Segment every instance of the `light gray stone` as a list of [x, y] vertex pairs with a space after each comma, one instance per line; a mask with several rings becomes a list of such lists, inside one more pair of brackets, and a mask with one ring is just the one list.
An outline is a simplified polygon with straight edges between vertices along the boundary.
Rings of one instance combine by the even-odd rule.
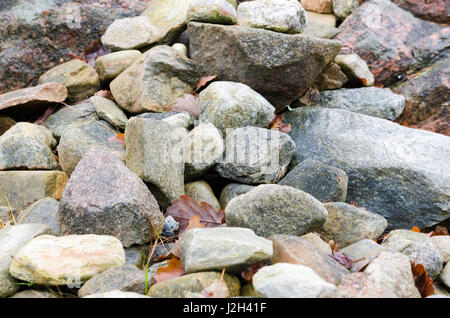
[[342, 20], [343, 20], [350, 15], [353, 11], [355, 9], [359, 6], [359, 1], [357, 0], [333, 0], [333, 11], [336, 17]]
[[340, 252], [351, 259], [354, 263], [351, 270], [356, 272], [360, 270], [370, 263], [374, 259], [383, 251], [386, 249], [372, 240], [367, 239], [363, 239], [348, 246], [340, 250]]
[[190, 5], [187, 15], [188, 19], [191, 21], [203, 22], [207, 23], [228, 24], [236, 24], [237, 20], [237, 13], [235, 7], [230, 3], [226, 0], [198, 0]]
[[332, 251], [330, 245], [321, 238], [319, 234], [314, 232], [310, 232], [299, 237], [308, 241], [313, 245], [320, 251], [327, 254], [332, 254]]
[[99, 96], [94, 96], [90, 98], [90, 100], [100, 118], [108, 122], [116, 128], [125, 129], [128, 119], [127, 117], [120, 107], [114, 102], [106, 98]]
[[444, 268], [442, 272], [439, 277], [441, 282], [445, 284], [449, 289], [450, 287], [450, 266], [448, 263]]
[[450, 236], [448, 235], [437, 235], [439, 236], [434, 236], [431, 238], [441, 253], [444, 259], [444, 262], [450, 262]]
[[198, 203], [205, 202], [209, 204], [217, 211], [221, 209], [220, 203], [215, 196], [213, 190], [210, 185], [206, 182], [202, 180], [185, 184], [185, 194], [195, 199]]
[[45, 224], [51, 227], [54, 233], [57, 235], [61, 232], [57, 220], [57, 214], [59, 207], [59, 202], [55, 199], [50, 197], [46, 197], [37, 201], [25, 209], [17, 218], [17, 219], [20, 224], [33, 223], [38, 223]]
[[354, 81], [359, 84], [363, 86], [373, 86], [374, 82], [374, 76], [370, 71], [366, 62], [362, 59], [356, 54], [350, 54], [346, 55], [336, 55], [334, 62], [338, 64], [350, 81]]
[[142, 56], [141, 52], [137, 50], [125, 50], [123, 51], [115, 52], [98, 57], [95, 62], [95, 68], [99, 75], [102, 82], [106, 82], [115, 78], [127, 68], [136, 60]]

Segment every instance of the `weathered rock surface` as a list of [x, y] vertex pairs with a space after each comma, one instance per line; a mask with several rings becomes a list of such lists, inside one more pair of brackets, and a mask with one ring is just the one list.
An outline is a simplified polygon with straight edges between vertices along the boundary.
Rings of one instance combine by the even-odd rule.
[[268, 237], [275, 234], [302, 235], [316, 230], [320, 228], [326, 220], [327, 216], [327, 211], [321, 203], [310, 195], [300, 190], [288, 186], [272, 185], [259, 185], [254, 189], [231, 200], [228, 204], [225, 210], [227, 225], [237, 227], [246, 227], [252, 229], [258, 236]]
[[343, 277], [349, 273], [346, 268], [341, 265], [327, 254], [322, 252], [306, 239], [295, 236], [278, 234], [270, 237], [269, 239], [273, 241], [273, 252], [272, 263], [288, 263], [306, 266], [314, 270], [314, 272], [327, 282], [336, 285], [340, 283]]
[[299, 237], [301, 238], [308, 241], [309, 242], [320, 251], [327, 254], [332, 254], [332, 252], [331, 248], [329, 244], [323, 240], [319, 234], [314, 232], [310, 232]]
[[332, 13], [333, 5], [333, 1], [331, 0], [300, 0], [300, 2], [302, 6], [305, 10], [311, 11], [319, 13]]
[[343, 20], [349, 16], [360, 4], [358, 0], [333, 0], [332, 3], [334, 16], [335, 15], [338, 19]]
[[177, 98], [182, 96], [186, 93], [191, 93], [198, 79], [195, 63], [176, 50], [166, 45], [159, 45], [149, 50], [145, 53], [110, 83], [111, 92], [119, 105], [125, 110], [132, 113], [141, 113], [147, 111], [168, 111]]
[[[198, 273], [188, 274], [174, 279], [154, 284], [150, 289], [148, 295], [154, 298], [192, 298], [191, 293], [198, 293], [202, 292], [204, 286], [205, 288], [219, 281], [221, 276], [221, 272], [202, 272]], [[239, 279], [235, 276], [228, 274], [224, 274], [223, 279], [229, 290], [229, 297], [235, 297], [239, 295], [241, 285]]]
[[302, 265], [289, 264], [285, 263], [280, 263], [274, 265], [262, 267], [253, 277], [253, 286], [258, 293], [268, 298], [324, 298], [333, 297], [336, 289], [334, 285], [326, 282], [310, 268]]
[[352, 266], [351, 270], [356, 272], [360, 270], [367, 265], [381, 253], [381, 252], [386, 250], [384, 247], [369, 239], [364, 239], [354, 243], [340, 250], [340, 252], [354, 261], [354, 265]]
[[431, 226], [448, 218], [450, 210], [450, 177], [446, 168], [450, 165], [450, 138], [438, 134], [407, 128], [388, 121], [343, 110], [318, 107], [304, 107], [285, 114], [285, 122], [293, 124], [289, 134], [297, 144], [296, 154], [300, 160], [310, 158], [332, 165], [346, 171], [349, 178], [347, 200], [387, 218], [390, 228], [410, 228], [412, 223], [420, 228]]
[[95, 68], [100, 77], [101, 82], [105, 82], [111, 80], [115, 78], [127, 68], [136, 60], [142, 56], [141, 52], [137, 50], [125, 50], [123, 51], [115, 52], [98, 57], [95, 62]]
[[347, 76], [342, 72], [339, 66], [335, 63], [330, 63], [325, 69], [319, 76], [316, 80], [315, 85], [319, 91], [325, 90], [329, 90], [341, 88], [348, 80]]
[[57, 237], [49, 235], [43, 235], [33, 239], [24, 246], [17, 254], [10, 266], [10, 272], [13, 277], [26, 281], [42, 285], [54, 285], [81, 284], [96, 275], [111, 267], [118, 266], [123, 266], [125, 263], [125, 254], [122, 246], [119, 240], [111, 236], [89, 235], [74, 235]]
[[366, 88], [344, 89], [322, 91], [320, 94], [320, 102], [318, 106], [330, 108], [337, 108], [384, 119], [393, 120], [400, 116], [404, 108], [405, 103], [405, 99], [402, 95], [394, 94], [389, 88], [365, 87]]
[[380, 215], [354, 206], [343, 202], [331, 202], [323, 204], [328, 212], [328, 217], [322, 228], [319, 232], [327, 238], [336, 242], [340, 248], [342, 248], [363, 239], [367, 239], [376, 240], [384, 231], [387, 228], [388, 224], [385, 218]]
[[367, 63], [356, 54], [350, 54], [346, 55], [337, 55], [334, 61], [339, 65], [342, 70], [351, 82], [356, 84], [360, 86], [372, 86], [374, 83], [374, 78], [367, 65]]
[[239, 25], [248, 27], [265, 29], [283, 33], [295, 34], [300, 33], [306, 28], [307, 20], [306, 13], [302, 6], [299, 2], [287, 0], [256, 0], [243, 3], [240, 4], [237, 9], [237, 19]]
[[63, 131], [58, 148], [58, 153], [61, 167], [63, 171], [70, 175], [72, 173], [84, 154], [93, 146], [100, 146], [108, 149], [114, 153], [119, 159], [125, 159], [125, 150], [123, 145], [119, 143], [109, 141], [109, 139], [117, 135], [117, 133], [110, 124], [104, 121], [88, 121], [77, 125], [70, 125]]
[[16, 124], [16, 121], [10, 117], [8, 116], [0, 116], [0, 136], [2, 135], [9, 129]]
[[112, 267], [88, 280], [78, 291], [78, 297], [84, 297], [90, 295], [104, 293], [119, 290], [123, 292], [132, 292], [140, 294], [145, 294], [145, 272], [138, 269], [136, 266], [128, 265], [129, 266]]
[[450, 266], [448, 263], [444, 268], [442, 272], [439, 277], [441, 282], [445, 284], [446, 286], [450, 288]]
[[59, 202], [53, 198], [49, 197], [46, 197], [35, 202], [25, 209], [17, 218], [20, 224], [35, 223], [39, 223], [48, 225], [53, 231], [57, 235], [59, 235], [60, 231], [59, 225], [57, 221], [57, 214], [59, 207]]
[[287, 174], [278, 184], [283, 185], [290, 186], [308, 193], [321, 202], [344, 202], [346, 198], [347, 192], [348, 178], [346, 172], [340, 169], [312, 159], [307, 159], [303, 161]]
[[211, 84], [199, 94], [199, 109], [200, 113], [199, 118], [200, 122], [214, 124], [224, 135], [227, 128], [237, 128], [249, 126], [262, 127], [267, 127], [273, 119], [275, 108], [263, 97], [248, 86], [244, 84], [224, 81], [218, 81]]
[[133, 117], [128, 122], [125, 132], [125, 138], [127, 151], [126, 160], [127, 167], [137, 174], [147, 184], [160, 205], [164, 207], [168, 207], [172, 201], [179, 199], [184, 193], [184, 170], [185, 164], [183, 156], [183, 141], [187, 134], [185, 128], [173, 129], [168, 123], [158, 120]]
[[439, 235], [441, 236], [434, 236], [431, 238], [433, 242], [437, 247], [441, 253], [444, 259], [444, 262], [449, 262], [450, 260], [450, 236], [446, 235], [445, 236]]
[[411, 13], [415, 16], [424, 20], [427, 20], [439, 23], [450, 23], [450, 7], [449, 3], [443, 0], [428, 1], [424, 0], [393, 0], [393, 2], [403, 9]]
[[272, 242], [264, 238], [256, 236], [252, 230], [243, 228], [223, 227], [210, 228], [194, 229], [187, 231], [181, 245], [181, 260], [186, 273], [216, 270], [219, 271], [226, 267], [227, 272], [238, 272], [247, 268], [252, 265], [270, 260], [273, 252], [272, 246]]
[[433, 240], [425, 234], [407, 230], [395, 230], [390, 232], [388, 236], [383, 239], [382, 247], [405, 254], [409, 259], [417, 264], [422, 264], [425, 268], [431, 279], [435, 279], [439, 274], [442, 269], [444, 260], [442, 255], [437, 247], [433, 242]]
[[333, 26], [331, 26], [324, 24], [312, 22], [308, 20], [307, 26], [306, 27], [302, 34], [305, 35], [322, 38], [327, 39], [331, 39], [339, 33], [338, 29]]
[[[299, 35], [280, 34], [267, 30], [251, 28], [240, 26], [225, 26], [192, 22], [188, 24], [190, 56], [197, 64], [201, 76], [215, 74], [218, 81], [232, 81], [246, 84], [266, 98], [273, 105], [279, 110], [283, 109], [307, 90], [329, 62], [334, 59], [341, 47], [339, 41], [315, 38]], [[222, 52], [227, 52], [226, 56]]]
[[191, 4], [188, 10], [187, 15], [189, 21], [193, 21], [210, 23], [225, 24], [236, 24], [237, 20], [237, 13], [235, 8], [229, 1], [225, 0], [198, 0]]
[[37, 200], [47, 197], [51, 197], [55, 199], [60, 199], [69, 176], [65, 173], [60, 171], [0, 171], [0, 193], [3, 193], [0, 197], [0, 205], [5, 206], [10, 206], [15, 209], [20, 210], [29, 204]]
[[160, 211], [156, 200], [139, 177], [131, 171], [112, 153], [102, 148], [91, 148], [82, 158], [70, 178], [62, 196], [58, 213], [58, 218], [62, 235], [73, 234], [88, 234], [111, 235], [117, 237], [126, 248], [134, 244], [144, 244], [161, 232], [164, 221], [163, 215]]
[[125, 129], [128, 119], [127, 117], [120, 107], [114, 102], [106, 98], [99, 96], [94, 96], [89, 99], [100, 118], [105, 120], [115, 127], [122, 129]]
[[292, 139], [286, 134], [276, 130], [254, 127], [236, 128], [227, 134], [225, 142], [225, 147], [226, 151], [223, 159], [216, 166], [216, 171], [223, 177], [240, 182], [252, 184], [267, 183], [276, 183], [285, 175], [295, 150], [295, 145]]
[[219, 202], [222, 208], [225, 209], [229, 202], [234, 198], [242, 194], [246, 193], [255, 188], [255, 186], [248, 185], [235, 183], [230, 183], [224, 187], [220, 195]]
[[213, 190], [210, 185], [206, 182], [202, 180], [185, 184], [184, 189], [185, 187], [185, 194], [193, 198], [198, 202], [206, 202], [212, 206], [217, 211], [221, 209], [220, 203], [215, 196]]
[[51, 228], [43, 224], [20, 224], [1, 229], [0, 230], [0, 298], [9, 297], [18, 291], [20, 287], [15, 279], [10, 275], [9, 268], [13, 259], [22, 247], [34, 238], [40, 235], [53, 234]]
[[96, 71], [88, 64], [78, 59], [75, 59], [57, 66], [44, 73], [39, 79], [38, 83], [41, 84], [53, 82], [61, 83], [67, 88], [68, 92], [67, 100], [74, 102], [82, 100], [92, 95], [100, 89], [100, 80]]

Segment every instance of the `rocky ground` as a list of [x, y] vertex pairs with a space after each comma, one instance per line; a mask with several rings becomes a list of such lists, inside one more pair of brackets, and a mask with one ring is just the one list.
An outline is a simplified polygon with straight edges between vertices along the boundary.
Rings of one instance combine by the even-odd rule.
[[0, 297], [27, 298], [85, 297], [90, 298], [202, 297], [417, 298], [450, 296], [450, 116], [448, 111], [450, 96], [450, 13], [448, 1], [330, 0], [154, 0], [150, 1], [108, 0], [10, 0], [0, 2], [0, 231]]

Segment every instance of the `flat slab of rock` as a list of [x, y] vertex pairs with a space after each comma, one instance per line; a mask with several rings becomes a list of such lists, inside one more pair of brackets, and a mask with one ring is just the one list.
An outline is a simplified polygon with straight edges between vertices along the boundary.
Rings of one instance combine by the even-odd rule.
[[278, 234], [270, 237], [269, 239], [273, 241], [273, 251], [272, 264], [279, 263], [286, 263], [302, 265], [313, 269], [316, 274], [329, 283], [337, 285], [341, 282], [343, 277], [349, 273], [347, 269], [341, 265], [327, 254], [322, 252], [306, 239], [296, 236]]
[[119, 240], [111, 236], [89, 235], [74, 235], [57, 237], [49, 235], [42, 235], [28, 242], [17, 254], [10, 266], [10, 272], [12, 276], [21, 280], [42, 285], [54, 285], [81, 284], [96, 275], [114, 266], [123, 266], [125, 263], [125, 254], [122, 245]]
[[69, 176], [65, 173], [60, 171], [0, 171], [0, 191], [3, 195], [0, 198], [0, 206], [10, 206], [15, 209], [20, 210], [29, 204], [37, 200], [47, 197], [51, 197], [55, 199], [60, 199]]
[[233, 198], [245, 193], [246, 193], [255, 188], [255, 186], [248, 185], [236, 183], [230, 183], [224, 187], [220, 195], [219, 202], [222, 208], [225, 209], [228, 204]]
[[348, 178], [346, 172], [340, 169], [312, 159], [306, 159], [289, 172], [284, 178], [280, 180], [278, 184], [290, 186], [308, 193], [315, 197], [318, 200], [322, 202], [341, 202], [345, 201], [347, 193]]
[[125, 50], [123, 51], [115, 52], [98, 57], [95, 62], [95, 68], [100, 77], [100, 80], [103, 82], [114, 79], [127, 68], [136, 60], [142, 56], [141, 52], [137, 50]]
[[223, 177], [229, 179], [239, 182], [251, 184], [272, 183], [278, 182], [286, 173], [295, 150], [295, 144], [288, 134], [278, 131], [255, 127], [247, 127], [243, 128], [239, 128], [228, 131], [225, 141], [225, 153], [224, 157], [215, 167], [216, 171]]
[[283, 109], [307, 90], [322, 71], [334, 58], [340, 50], [341, 45], [339, 41], [322, 39], [299, 35], [280, 34], [272, 31], [241, 26], [227, 26], [192, 22], [188, 24], [190, 57], [196, 62], [201, 76], [215, 74], [218, 81], [232, 81], [246, 84], [266, 98], [278, 111]]
[[388, 88], [366, 87], [368, 88], [343, 89], [322, 91], [320, 94], [320, 102], [318, 106], [330, 108], [337, 108], [384, 119], [393, 120], [400, 116], [405, 106], [405, 99], [402, 95], [395, 94]]
[[260, 185], [248, 192], [232, 199], [228, 204], [225, 210], [227, 226], [238, 227], [246, 227], [252, 229], [258, 236], [268, 237], [274, 234], [302, 235], [316, 230], [320, 228], [326, 220], [328, 214], [322, 203], [321, 203], [309, 194], [291, 187], [269, 184], [271, 185]]
[[367, 265], [381, 253], [385, 248], [372, 240], [368, 239], [363, 239], [348, 246], [340, 250], [340, 253], [350, 258], [354, 261], [354, 265], [352, 267], [351, 271], [358, 271]]
[[272, 242], [264, 238], [256, 236], [252, 230], [244, 228], [221, 227], [215, 228], [193, 229], [186, 233], [181, 245], [181, 259], [185, 273], [216, 270], [221, 271], [224, 267], [229, 272], [237, 272], [245, 269], [250, 266], [269, 260], [272, 256]]
[[164, 223], [164, 219], [156, 200], [141, 179], [124, 165], [114, 154], [102, 148], [91, 148], [82, 158], [69, 179], [60, 202], [58, 217], [62, 235], [73, 234], [90, 234], [111, 235], [117, 237], [126, 248], [134, 244], [144, 244], [161, 232]]
[[425, 268], [431, 279], [435, 279], [439, 274], [442, 269], [444, 260], [442, 255], [436, 245], [434, 244], [432, 239], [425, 234], [407, 230], [393, 230], [383, 240], [382, 246], [390, 250], [402, 253], [417, 264], [422, 264]]
[[282, 263], [263, 267], [252, 277], [253, 285], [256, 291], [263, 296], [269, 298], [324, 298], [333, 297], [336, 287], [332, 284], [328, 283], [315, 273], [311, 268], [301, 265]]
[[90, 66], [86, 63], [77, 59], [75, 59], [57, 66], [44, 73], [39, 79], [38, 83], [41, 84], [55, 82], [62, 84], [67, 88], [68, 92], [67, 100], [74, 102], [82, 100], [92, 95], [100, 89], [100, 81], [97, 72]]
[[195, 63], [173, 48], [165, 45], [159, 45], [147, 51], [110, 83], [111, 92], [119, 105], [125, 110], [132, 113], [140, 113], [148, 111], [154, 111], [158, 112], [169, 111], [177, 99], [187, 93], [191, 93], [198, 80], [198, 76]]
[[21, 224], [34, 223], [38, 223], [45, 224], [52, 228], [53, 232], [57, 235], [59, 235], [60, 231], [59, 225], [57, 219], [57, 214], [59, 207], [59, 202], [55, 199], [50, 197], [46, 197], [35, 202], [26, 208], [17, 218], [18, 222]]
[[49, 226], [42, 224], [20, 224], [0, 229], [0, 298], [8, 297], [17, 292], [20, 288], [16, 279], [11, 276], [9, 270], [10, 265], [16, 255], [22, 247], [34, 238], [40, 235], [52, 235], [53, 233]]
[[92, 96], [90, 100], [100, 118], [105, 120], [115, 127], [121, 129], [125, 129], [128, 119], [122, 109], [114, 102], [106, 98], [99, 96]]
[[347, 173], [349, 180], [347, 195], [347, 202], [354, 202], [372, 212], [380, 214], [387, 219], [390, 228], [411, 228], [412, 224], [421, 228], [430, 227], [448, 218], [450, 211], [450, 174], [446, 167], [450, 166], [450, 139], [442, 135], [404, 127], [386, 120], [342, 110], [317, 107], [303, 107], [285, 114], [285, 122], [292, 124], [290, 135], [297, 144], [296, 153], [299, 160], [311, 158], [342, 169]]
[[[216, 284], [220, 281], [221, 273], [217, 272], [202, 272], [198, 273], [188, 274], [176, 278], [172, 280], [154, 284], [150, 289], [148, 295], [154, 298], [192, 298], [192, 293], [201, 293], [204, 287], [206, 288], [212, 284]], [[223, 279], [228, 288], [229, 293], [229, 297], [235, 297], [239, 295], [241, 285], [239, 279], [235, 276], [228, 274], [224, 274]]]

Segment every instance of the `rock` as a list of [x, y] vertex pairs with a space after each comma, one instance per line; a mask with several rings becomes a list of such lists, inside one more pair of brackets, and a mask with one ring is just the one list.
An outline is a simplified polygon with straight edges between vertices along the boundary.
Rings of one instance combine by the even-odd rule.
[[347, 55], [337, 55], [334, 60], [339, 66], [351, 82], [355, 82], [358, 86], [373, 86], [374, 82], [374, 78], [367, 65], [367, 63], [356, 54], [349, 54]]
[[310, 232], [299, 237], [301, 238], [308, 241], [309, 242], [316, 248], [323, 253], [328, 254], [332, 254], [332, 251], [330, 245], [321, 238], [319, 234], [314, 232]]
[[0, 171], [0, 191], [3, 195], [0, 196], [0, 205], [5, 206], [10, 206], [15, 209], [21, 210], [30, 203], [46, 197], [51, 197], [55, 199], [60, 199], [68, 178], [66, 173], [59, 171]]
[[13, 277], [25, 281], [41, 285], [53, 285], [82, 284], [94, 276], [114, 266], [123, 266], [125, 263], [125, 254], [122, 246], [119, 240], [111, 236], [89, 235], [74, 235], [57, 237], [49, 235], [43, 235], [33, 239], [24, 246], [17, 254], [10, 266], [10, 272]]
[[449, 292], [447, 287], [444, 285], [438, 282], [434, 282], [435, 292], [433, 296], [440, 297], [450, 297], [450, 292]]
[[444, 263], [450, 262], [450, 236], [446, 235], [445, 236], [439, 235], [441, 236], [435, 236], [431, 237], [431, 238], [433, 242], [437, 247], [441, 253], [444, 259]]
[[389, 235], [384, 238], [382, 244], [385, 248], [402, 253], [407, 256], [409, 259], [417, 264], [422, 264], [425, 268], [431, 279], [438, 277], [443, 265], [443, 257], [431, 238], [424, 234], [408, 230], [394, 230], [389, 233]]
[[84, 297], [90, 295], [104, 293], [119, 290], [123, 292], [132, 292], [140, 294], [145, 294], [145, 272], [138, 269], [136, 266], [128, 265], [129, 266], [117, 267], [112, 267], [88, 280], [78, 291], [78, 297]]
[[62, 298], [57, 294], [49, 291], [29, 289], [30, 290], [25, 290], [17, 293], [10, 297], [11, 298]]
[[172, 237], [176, 236], [176, 232], [178, 231], [179, 227], [179, 222], [178, 222], [171, 216], [167, 216], [165, 219], [165, 221], [163, 229], [161, 233], [162, 236], [168, 237]]
[[123, 145], [116, 142], [110, 142], [109, 139], [117, 135], [117, 133], [110, 124], [104, 121], [89, 121], [84, 123], [69, 126], [63, 131], [58, 148], [58, 153], [61, 167], [63, 171], [70, 175], [73, 171], [84, 154], [93, 146], [100, 146], [108, 149], [121, 159], [124, 159], [125, 155], [125, 150]]
[[184, 168], [185, 164], [182, 154], [183, 145], [182, 141], [186, 138], [186, 132], [183, 128], [179, 129], [173, 130], [170, 125], [162, 121], [133, 117], [128, 122], [125, 132], [125, 139], [127, 147], [127, 152], [126, 165], [142, 179], [148, 185], [162, 207], [168, 207], [172, 201], [179, 199], [184, 193]]
[[26, 208], [18, 217], [20, 224], [35, 223], [39, 223], [48, 225], [53, 231], [57, 236], [61, 232], [57, 220], [57, 214], [59, 207], [59, 202], [51, 197], [46, 197], [35, 202]]
[[237, 7], [237, 19], [239, 25], [248, 27], [265, 29], [283, 33], [291, 33], [289, 34], [301, 33], [306, 28], [307, 20], [306, 13], [299, 2], [287, 0], [257, 0], [253, 1], [242, 3]]
[[[32, 87], [20, 89], [0, 95], [0, 111], [4, 112], [7, 108], [9, 112], [12, 112], [11, 115], [20, 114], [20, 115], [29, 114], [40, 111], [52, 104], [62, 102], [67, 98], [68, 92], [65, 86], [59, 83], [52, 82], [54, 83], [48, 83]], [[1, 50], [0, 52], [0, 64], [1, 62]], [[0, 71], [0, 79], [2, 74]], [[2, 86], [0, 83], [0, 91]]]
[[308, 193], [321, 202], [344, 202], [346, 198], [347, 192], [348, 178], [346, 172], [340, 169], [312, 159], [307, 159], [303, 161], [287, 174], [278, 184], [283, 185], [290, 186]]
[[302, 6], [305, 10], [311, 11], [319, 13], [332, 13], [333, 5], [333, 1], [331, 0], [301, 0], [300, 2]]
[[197, 181], [185, 184], [184, 189], [185, 187], [185, 194], [193, 198], [198, 202], [205, 202], [209, 204], [217, 211], [221, 209], [220, 203], [215, 196], [213, 190], [210, 185], [206, 182], [202, 180]]
[[450, 266], [448, 263], [444, 268], [442, 272], [439, 277], [441, 282], [445, 284], [449, 289], [450, 287]]
[[424, 131], [407, 128], [388, 121], [343, 110], [318, 107], [304, 107], [285, 114], [285, 122], [293, 125], [289, 134], [297, 144], [296, 153], [300, 161], [309, 158], [321, 161], [346, 171], [349, 179], [347, 195], [347, 202], [354, 202], [370, 211], [381, 215], [387, 219], [390, 228], [409, 228], [413, 225], [422, 228], [430, 227], [448, 218], [450, 210], [449, 199], [450, 177], [446, 168], [450, 165], [450, 140], [444, 136]]
[[240, 297], [247, 297], [262, 298], [263, 296], [257, 292], [256, 291], [251, 283], [249, 283], [242, 286], [240, 292]]
[[137, 50], [125, 50], [123, 51], [115, 52], [98, 57], [95, 62], [95, 68], [100, 77], [101, 82], [106, 82], [115, 78], [126, 69], [135, 61], [142, 56], [141, 52]]
[[4, 134], [5, 132], [16, 124], [16, 121], [13, 119], [7, 116], [0, 116], [0, 136]]
[[320, 92], [320, 102], [318, 106], [330, 108], [337, 108], [375, 117], [391, 120], [395, 119], [402, 113], [405, 104], [405, 100], [403, 96], [395, 94], [388, 88], [366, 87], [367, 88], [344, 89], [324, 91]]
[[351, 270], [355, 272], [359, 271], [367, 265], [381, 253], [385, 248], [372, 240], [368, 239], [364, 239], [347, 246], [339, 251], [354, 261], [354, 265], [353, 265]]
[[35, 139], [47, 147], [54, 148], [57, 144], [56, 140], [53, 137], [51, 132], [46, 128], [39, 125], [26, 122], [19, 122], [9, 129], [6, 133], [1, 136], [4, 137], [8, 137], [13, 135], [17, 135], [23, 138], [30, 138]]
[[450, 28], [417, 19], [388, 0], [374, 0], [365, 2], [354, 11], [339, 27], [340, 32], [335, 38], [343, 42], [341, 54], [357, 53], [367, 63], [375, 79], [375, 83], [381, 83], [386, 86], [396, 80], [397, 76], [411, 73], [424, 67], [443, 50], [447, 48], [450, 42]]
[[163, 43], [170, 43], [180, 35], [185, 30], [188, 19], [187, 13], [190, 6], [198, 0], [187, 0], [183, 1], [175, 0], [152, 0], [148, 5], [146, 10], [142, 14], [150, 19], [153, 25], [163, 31]]
[[216, 170], [222, 177], [244, 183], [254, 184], [265, 183], [276, 183], [284, 176], [295, 150], [295, 145], [291, 138], [286, 134], [276, 130], [271, 130], [263, 128], [252, 127], [236, 128], [228, 133], [226, 138], [225, 145], [226, 152], [223, 160], [216, 165]]
[[335, 27], [336, 25], [337, 20], [335, 15], [333, 14], [321, 14], [309, 11], [306, 11], [308, 24], [318, 24], [325, 25], [329, 27]]
[[192, 180], [199, 177], [221, 159], [224, 151], [224, 142], [220, 132], [213, 124], [208, 123], [204, 124], [200, 124], [188, 133], [185, 143], [185, 180]]
[[308, 22], [308, 23], [305, 29], [302, 34], [305, 35], [322, 38], [327, 39], [331, 39], [339, 33], [338, 29], [333, 26], [328, 26], [330, 25], [320, 23], [312, 22]]
[[324, 204], [324, 205], [328, 212], [328, 217], [322, 228], [319, 232], [330, 240], [334, 240], [338, 245], [341, 248], [345, 247], [358, 241], [364, 239], [376, 240], [384, 231], [387, 228], [388, 224], [385, 218], [380, 215], [352, 205], [342, 202], [330, 202]]
[[16, 220], [17, 219], [18, 211], [15, 209], [11, 207], [11, 208], [8, 206], [0, 206], [0, 224], [4, 224], [2, 225], [9, 223], [13, 224], [14, 220]]
[[244, 270], [250, 266], [269, 260], [272, 256], [272, 242], [261, 237], [256, 236], [252, 230], [243, 228], [223, 227], [217, 227], [215, 228], [206, 228], [194, 229], [187, 231], [181, 245], [181, 259], [185, 273], [187, 273], [216, 270], [219, 271], [226, 267], [227, 272], [235, 273]]
[[[199, 293], [203, 290], [202, 286], [206, 288], [211, 285], [218, 282], [222, 274], [218, 272], [201, 272], [199, 273], [188, 274], [175, 278], [175, 279], [154, 284], [150, 289], [148, 295], [154, 298], [190, 298], [190, 293]], [[241, 285], [237, 277], [229, 274], [224, 274], [223, 279], [227, 286], [229, 291], [229, 297], [235, 297], [239, 295]]]
[[345, 20], [349, 15], [351, 15], [354, 10], [360, 5], [358, 0], [332, 0], [333, 12], [336, 17], [341, 20]]
[[176, 50], [166, 45], [159, 45], [147, 51], [130, 66], [111, 82], [110, 87], [115, 100], [126, 111], [133, 113], [141, 113], [147, 111], [156, 111], [161, 112], [170, 110], [171, 106], [175, 102], [177, 98], [182, 96], [186, 93], [191, 93], [198, 80], [195, 63]]
[[100, 89], [100, 80], [96, 71], [86, 63], [77, 59], [75, 59], [57, 66], [44, 73], [39, 79], [38, 83], [41, 84], [53, 82], [61, 83], [67, 88], [68, 92], [67, 100], [73, 102], [82, 100], [92, 95]]
[[397, 0], [393, 0], [393, 2], [403, 9], [411, 13], [415, 16], [424, 20], [427, 20], [439, 23], [450, 23], [450, 15], [447, 1], [442, 0], [438, 0], [429, 2], [424, 0], [413, 1], [411, 0], [403, 1]]
[[149, 242], [151, 238], [160, 234], [164, 223], [164, 219], [156, 200], [138, 176], [131, 171], [112, 153], [102, 148], [91, 148], [82, 158], [70, 178], [62, 196], [58, 213], [58, 218], [62, 235], [73, 234], [88, 234], [111, 235], [117, 237], [126, 248], [134, 244], [141, 244]]
[[135, 247], [125, 248], [126, 261], [126, 265], [132, 265], [140, 269], [142, 269], [145, 261], [146, 259], [146, 248], [142, 246], [138, 247]]
[[323, 253], [307, 240], [296, 236], [286, 235], [272, 235], [269, 239], [273, 241], [273, 251], [272, 264], [281, 263], [288, 263], [306, 266], [314, 270], [314, 272], [324, 280], [329, 283], [336, 285], [340, 283], [343, 277], [349, 273], [345, 268], [327, 254]]
[[188, 57], [188, 50], [186, 46], [187, 45], [185, 45], [181, 43], [174, 43], [171, 47], [179, 52], [184, 55]]
[[9, 270], [10, 265], [16, 255], [22, 247], [35, 237], [46, 234], [53, 234], [51, 228], [43, 224], [20, 224], [0, 229], [0, 298], [9, 297], [18, 291], [20, 287], [15, 279], [10, 275]]
[[348, 80], [347, 76], [342, 72], [340, 67], [335, 63], [330, 63], [323, 72], [317, 79], [315, 83], [319, 91], [325, 90], [329, 90], [341, 88]]
[[[334, 59], [340, 49], [341, 45], [338, 41], [308, 37], [300, 35], [279, 34], [268, 30], [251, 28], [240, 26], [227, 26], [192, 22], [188, 24], [190, 57], [196, 62], [201, 76], [215, 74], [218, 81], [231, 81], [246, 84], [267, 99], [277, 110], [281, 110], [304, 93], [328, 64]], [[228, 52], [225, 56], [223, 52]]]
[[140, 294], [132, 292], [125, 292], [118, 290], [115, 290], [107, 292], [89, 295], [82, 298], [150, 298], [150, 297]]
[[[16, 89], [36, 85], [39, 76], [47, 70], [76, 56], [81, 58], [85, 58], [85, 50], [101, 37], [109, 25], [116, 19], [137, 15], [144, 10], [148, 2], [144, 0], [111, 0], [99, 2], [98, 0], [32, 0], [15, 0], [11, 1], [1, 1], [0, 10], [0, 32], [2, 40], [0, 46], [0, 94]], [[49, 14], [45, 16], [47, 10]]]
[[99, 119], [94, 106], [90, 103], [81, 103], [75, 105], [63, 107], [55, 113], [49, 116], [46, 120], [43, 125], [50, 130], [53, 134], [55, 138], [59, 139], [66, 128], [73, 124], [75, 125], [84, 123], [88, 121], [95, 121]]
[[108, 28], [102, 37], [101, 40], [104, 46], [116, 51], [142, 48], [150, 45], [162, 40], [164, 35], [163, 31], [154, 26], [149, 18], [145, 16], [140, 16], [136, 17], [115, 20]]
[[114, 126], [121, 129], [125, 129], [128, 119], [126, 115], [116, 103], [106, 98], [99, 96], [94, 96], [90, 98], [90, 101], [95, 108], [100, 118], [105, 120]]
[[258, 293], [268, 298], [324, 298], [333, 297], [336, 287], [331, 284], [326, 282], [310, 268], [302, 265], [298, 265], [283, 263], [262, 267], [253, 277], [253, 286]]
[[259, 185], [254, 189], [231, 200], [228, 204], [225, 210], [227, 226], [238, 227], [246, 227], [252, 229], [258, 236], [268, 237], [275, 234], [302, 235], [316, 230], [320, 228], [326, 220], [327, 216], [327, 212], [323, 205], [309, 194], [291, 187], [276, 185]]
[[236, 24], [237, 20], [237, 13], [235, 7], [230, 3], [226, 0], [198, 0], [191, 4], [188, 10], [187, 14], [188, 20], [193, 21], [210, 23], [225, 24]]
[[223, 81], [212, 83], [200, 93], [198, 102], [200, 114], [199, 119], [201, 123], [212, 123], [216, 127], [225, 135], [227, 128], [237, 128], [249, 126], [263, 127], [267, 127], [273, 119], [275, 108], [263, 97], [245, 84]]
[[246, 193], [255, 188], [255, 186], [248, 185], [235, 183], [230, 183], [224, 187], [220, 195], [219, 202], [222, 208], [225, 209], [229, 202], [234, 198], [242, 194]]
[[194, 124], [195, 118], [195, 116], [186, 112], [179, 112], [173, 115], [160, 120], [162, 120], [167, 123], [174, 128], [184, 128], [189, 130]]

